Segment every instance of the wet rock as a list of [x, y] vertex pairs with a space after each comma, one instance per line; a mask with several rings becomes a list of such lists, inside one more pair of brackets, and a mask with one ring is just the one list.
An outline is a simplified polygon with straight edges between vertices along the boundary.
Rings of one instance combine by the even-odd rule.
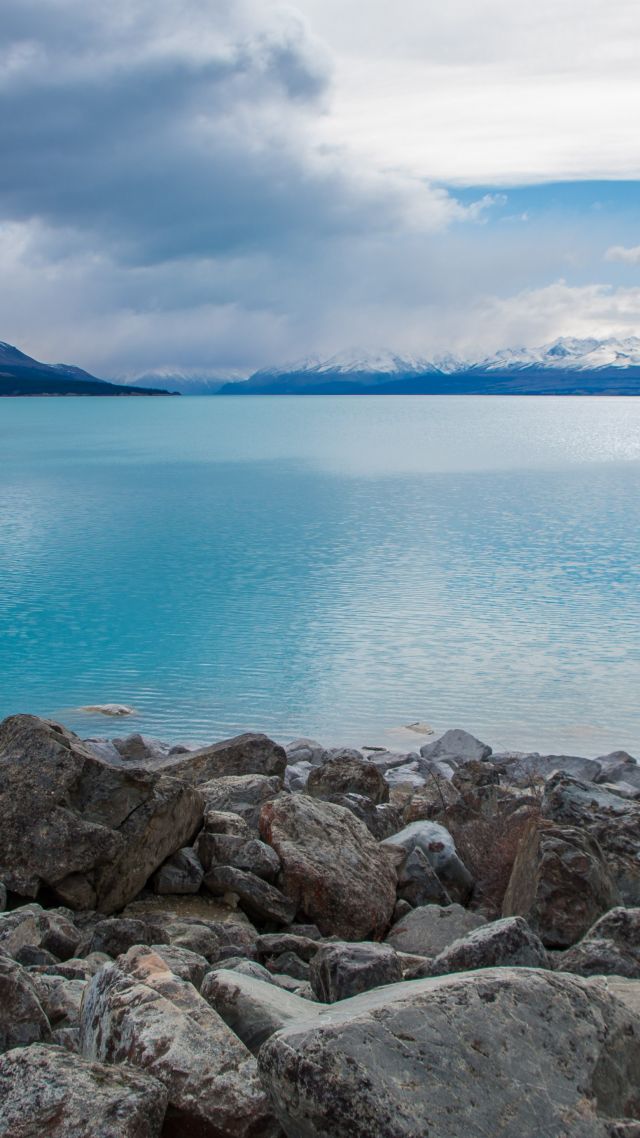
[[87, 705], [79, 708], [78, 710], [85, 713], [100, 714], [108, 717], [117, 718], [125, 717], [137, 714], [136, 709], [124, 704], [112, 703], [106, 703], [95, 705]]
[[598, 920], [595, 924], [576, 945], [560, 955], [555, 965], [560, 969], [585, 976], [598, 975], [617, 975], [631, 979], [640, 979], [640, 908], [629, 909], [618, 907], [611, 910]]
[[331, 757], [321, 766], [311, 770], [306, 786], [306, 793], [315, 798], [331, 800], [332, 796], [353, 794], [365, 797], [376, 805], [389, 800], [389, 788], [381, 772], [375, 765], [360, 758]]
[[98, 908], [108, 912], [121, 907], [140, 890], [151, 873], [195, 831], [202, 814], [202, 802], [196, 791], [175, 780], [136, 770], [119, 769], [99, 760], [77, 736], [58, 725], [32, 716], [18, 715], [0, 723], [0, 808], [4, 822], [0, 834], [0, 879], [21, 896], [35, 896], [42, 884], [52, 889], [59, 899], [75, 908]]
[[630, 906], [640, 905], [640, 860], [637, 853], [640, 848], [640, 803], [626, 800], [598, 786], [558, 773], [547, 781], [541, 810], [545, 817], [558, 823], [583, 829], [598, 842], [603, 852], [607, 867], [618, 889], [623, 903]]
[[[577, 977], [537, 970], [500, 968], [404, 983], [360, 995], [317, 1012], [314, 1019], [284, 1027], [263, 1044], [257, 1061], [284, 1130], [297, 1138], [371, 1138], [372, 1134], [408, 1138], [427, 1134], [443, 1138], [500, 1134], [505, 1138], [518, 1138], [531, 1134], [568, 1138], [612, 1138], [614, 1125], [624, 1125], [639, 1114], [637, 1091], [640, 1056], [640, 1019], [605, 991]], [[571, 1040], [571, 1059], [567, 1062], [567, 1040]]]
[[165, 1088], [157, 1080], [128, 1066], [118, 1067], [84, 1061], [61, 1046], [33, 1045], [8, 1052], [0, 1060], [0, 1138], [104, 1138], [160, 1138], [167, 1100]]
[[305, 795], [292, 795], [266, 803], [262, 810], [260, 821], [261, 836], [277, 851], [282, 864], [281, 887], [296, 909], [302, 910], [326, 935], [335, 934], [348, 940], [384, 933], [389, 923], [395, 902], [396, 874], [392, 858], [386, 850], [374, 840], [364, 825], [349, 812], [341, 807], [313, 799]]
[[400, 952], [431, 957], [435, 957], [450, 945], [474, 930], [487, 925], [486, 919], [478, 913], [466, 910], [457, 903], [447, 907], [429, 905], [412, 910], [393, 925], [385, 941]]
[[533, 819], [526, 828], [520, 844], [504, 899], [502, 911], [504, 916], [522, 915], [548, 948], [565, 948], [576, 943], [603, 913], [619, 903], [619, 895], [608, 869], [598, 842], [581, 828], [561, 826], [542, 820]]
[[30, 975], [17, 963], [4, 955], [0, 955], [0, 1052], [19, 1046], [50, 1039], [50, 1024], [39, 1000]]
[[192, 847], [185, 847], [168, 858], [154, 874], [152, 881], [154, 892], [161, 894], [189, 894], [198, 892], [202, 883], [204, 871]]
[[[458, 856], [453, 838], [445, 828], [437, 823], [426, 821], [418, 821], [410, 824], [384, 841], [383, 845], [405, 850], [405, 859], [408, 859], [414, 850], [419, 850], [424, 856], [451, 898], [464, 903], [470, 898], [473, 888], [473, 878]], [[399, 869], [399, 880], [404, 877], [402, 864]], [[412, 901], [411, 897], [403, 894], [407, 900]]]
[[262, 734], [247, 733], [197, 750], [183, 757], [170, 757], [163, 766], [164, 772], [187, 782], [198, 785], [229, 776], [283, 776], [288, 758], [283, 748]]
[[254, 1058], [191, 984], [174, 976], [155, 953], [134, 949], [116, 964], [107, 965], [89, 984], [82, 1005], [80, 1039], [81, 1052], [85, 1058], [113, 1063], [125, 1063], [157, 1078], [168, 1091], [169, 1104], [166, 1124], [168, 1132], [180, 1136], [192, 1133], [208, 1138], [276, 1138], [277, 1129], [257, 1076]]
[[498, 966], [542, 968], [548, 967], [548, 957], [543, 945], [522, 917], [511, 917], [492, 922], [472, 931], [446, 947], [433, 961], [431, 971], [434, 976], [444, 974]]
[[250, 1051], [256, 1055], [267, 1038], [292, 1022], [299, 1021], [312, 1014], [313, 1003], [294, 994], [284, 991], [276, 985], [235, 970], [218, 969], [208, 973], [202, 986], [202, 995]]
[[264, 803], [277, 797], [282, 792], [282, 780], [277, 777], [255, 774], [224, 777], [204, 784], [200, 788], [205, 800], [207, 815], [210, 810], [235, 813], [243, 819], [256, 837], [261, 809]]
[[296, 904], [276, 888], [254, 874], [240, 870], [230, 866], [216, 866], [205, 875], [205, 885], [215, 895], [236, 894], [242, 907], [250, 916], [259, 920], [272, 921], [281, 924], [291, 923], [296, 912]]
[[322, 945], [312, 960], [310, 967], [310, 982], [315, 998], [325, 1003], [332, 1003], [349, 998], [367, 990], [401, 981], [403, 977], [402, 966], [398, 955], [389, 944], [365, 943], [339, 943]]
[[466, 731], [459, 729], [453, 729], [447, 731], [438, 739], [431, 743], [423, 745], [420, 749], [422, 759], [448, 763], [453, 766], [462, 765], [470, 761], [481, 761], [488, 758], [492, 753], [491, 747], [483, 743]]

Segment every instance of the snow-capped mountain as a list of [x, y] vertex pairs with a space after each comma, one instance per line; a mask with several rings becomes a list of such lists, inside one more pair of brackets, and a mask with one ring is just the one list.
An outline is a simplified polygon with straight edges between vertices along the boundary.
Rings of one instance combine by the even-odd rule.
[[185, 370], [167, 367], [138, 374], [120, 376], [119, 382], [133, 387], [147, 389], [159, 386], [186, 395], [204, 395], [215, 394], [226, 384], [247, 379], [247, 373], [228, 369], [212, 370]]
[[530, 369], [593, 370], [611, 367], [640, 367], [640, 336], [623, 339], [610, 338], [605, 340], [571, 338], [565, 337], [537, 348], [507, 348], [487, 357], [464, 359], [448, 353], [431, 358], [413, 355], [401, 355], [382, 349], [371, 351], [350, 348], [329, 357], [309, 356], [280, 366], [261, 369], [252, 375], [251, 380], [290, 375], [339, 376], [382, 376], [387, 377], [432, 374], [453, 374], [470, 370], [497, 371]]

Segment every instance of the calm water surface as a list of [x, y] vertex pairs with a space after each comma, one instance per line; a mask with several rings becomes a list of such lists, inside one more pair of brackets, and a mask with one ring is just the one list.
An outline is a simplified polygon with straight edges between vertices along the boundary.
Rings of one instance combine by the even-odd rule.
[[[303, 733], [328, 741], [421, 743], [401, 726], [419, 718], [439, 730], [462, 725], [497, 747], [529, 747], [596, 755], [620, 746], [640, 754], [640, 399], [595, 399], [439, 397], [0, 400], [0, 715], [23, 711], [58, 717], [85, 735], [141, 731], [174, 740], [208, 741], [252, 727], [285, 739]], [[78, 712], [81, 704], [131, 703], [139, 714], [119, 724]]]

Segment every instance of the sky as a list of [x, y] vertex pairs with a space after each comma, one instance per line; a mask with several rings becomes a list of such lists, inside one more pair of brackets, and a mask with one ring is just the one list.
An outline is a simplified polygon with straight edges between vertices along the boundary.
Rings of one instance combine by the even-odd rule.
[[397, 0], [294, 0], [286, 4], [249, 0], [2, 0], [0, 35], [0, 337], [41, 360], [75, 363], [107, 379], [171, 371], [201, 375], [238, 375], [310, 354], [328, 355], [352, 346], [434, 356], [448, 351], [475, 359], [506, 346], [535, 346], [562, 336], [640, 335], [640, 146], [638, 142], [640, 21], [637, 0]]

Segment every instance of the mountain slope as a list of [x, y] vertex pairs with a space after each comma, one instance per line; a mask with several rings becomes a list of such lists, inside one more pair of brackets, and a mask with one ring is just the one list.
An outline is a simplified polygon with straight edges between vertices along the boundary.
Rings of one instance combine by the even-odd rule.
[[219, 394], [560, 394], [595, 394], [640, 395], [640, 337], [626, 339], [586, 340], [564, 338], [537, 349], [505, 349], [490, 357], [474, 361], [462, 360], [450, 355], [429, 359], [418, 357], [401, 357], [390, 352], [365, 353], [351, 350], [324, 360], [314, 357], [277, 368], [263, 369], [253, 374], [247, 381], [224, 386]]
[[101, 380], [74, 366], [65, 364], [49, 365], [36, 361], [13, 346], [0, 341], [0, 397], [86, 395], [111, 396], [166, 395], [171, 393], [161, 389], [138, 389]]

